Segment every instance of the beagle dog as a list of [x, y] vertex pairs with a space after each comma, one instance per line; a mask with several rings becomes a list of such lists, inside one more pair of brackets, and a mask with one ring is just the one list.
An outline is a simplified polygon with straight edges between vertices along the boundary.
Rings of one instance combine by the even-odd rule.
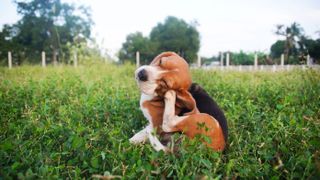
[[197, 135], [204, 135], [210, 139], [203, 142], [209, 147], [217, 151], [221, 151], [225, 148], [227, 137], [227, 124], [223, 112], [219, 109], [218, 114], [221, 118], [217, 121], [212, 115], [215, 114], [210, 111], [207, 106], [201, 108], [199, 113], [197, 102], [193, 97], [199, 97], [200, 100], [204, 98], [209, 97], [209, 101], [205, 100], [208, 105], [213, 105], [215, 111], [218, 106], [210, 101], [210, 98], [204, 90], [197, 85], [192, 83], [191, 76], [187, 62], [181, 57], [175, 53], [171, 52], [164, 52], [156, 57], [149, 65], [142, 66], [135, 71], [135, 77], [141, 92], [140, 107], [144, 115], [149, 121], [149, 125], [133, 136], [129, 141], [134, 144], [144, 143], [148, 139], [156, 151], [169, 151], [167, 147], [160, 142], [156, 135], [159, 135], [172, 132], [181, 132], [190, 138], [193, 138]]

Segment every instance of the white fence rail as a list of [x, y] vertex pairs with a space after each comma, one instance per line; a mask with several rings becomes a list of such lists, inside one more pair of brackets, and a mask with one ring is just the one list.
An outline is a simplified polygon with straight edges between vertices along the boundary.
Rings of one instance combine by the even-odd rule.
[[[12, 51], [11, 53], [9, 50], [8, 55], [8, 68], [11, 69], [12, 69], [13, 65]], [[41, 66], [45, 68], [46, 66], [46, 54], [43, 50], [41, 53]], [[78, 59], [77, 54], [75, 51], [74, 54], [73, 63], [74, 67], [77, 67], [78, 65]], [[57, 62], [55, 61], [53, 61], [53, 65], [56, 66], [57, 64]]]
[[[281, 64], [279, 65], [259, 65], [258, 62], [258, 56], [259, 55], [255, 54], [254, 59], [254, 64], [252, 65], [230, 65], [230, 53], [226, 53], [220, 52], [220, 65], [211, 65], [207, 66], [203, 65], [202, 66], [200, 54], [196, 60], [196, 64], [191, 65], [191, 68], [199, 68], [209, 70], [223, 70], [244, 71], [271, 71], [273, 72], [287, 70], [300, 69], [304, 70], [308, 68], [310, 68], [320, 70], [320, 65], [313, 65], [308, 54], [307, 59], [307, 64], [305, 65], [285, 65], [284, 62], [284, 54], [281, 55]], [[136, 51], [136, 66], [139, 67], [140, 65], [140, 53]], [[226, 64], [225, 65], [223, 64], [224, 60], [224, 54], [225, 54], [225, 60]]]
[[[200, 55], [198, 55], [197, 62], [195, 66], [192, 66], [192, 68], [199, 68], [209, 70], [226, 70], [247, 71], [270, 71], [274, 72], [278, 71], [287, 70], [300, 69], [304, 70], [308, 68], [310, 68], [320, 70], [320, 65], [316, 65], [311, 62], [309, 54], [307, 57], [307, 64], [305, 65], [284, 65], [284, 56], [282, 53], [281, 58], [281, 64], [279, 65], [258, 65], [258, 58], [257, 54], [255, 55], [254, 60], [254, 64], [252, 65], [241, 65], [233, 66], [235, 65], [230, 65], [230, 54], [226, 53], [226, 62], [225, 66], [223, 63], [224, 57], [224, 53], [220, 53], [220, 66], [206, 66], [202, 65]], [[41, 52], [41, 63], [42, 67], [46, 67], [46, 56], [45, 52]], [[9, 50], [8, 55], [8, 68], [11, 69], [12, 67], [12, 54]], [[73, 61], [74, 68], [78, 66], [78, 61], [77, 54], [75, 51]], [[139, 67], [140, 65], [140, 53], [136, 51], [136, 66]]]
[[[201, 66], [201, 69], [210, 70], [222, 70], [241, 71], [270, 71], [274, 72], [278, 71], [282, 71], [286, 70], [287, 71], [296, 69], [300, 69], [305, 70], [309, 68], [313, 69], [320, 70], [320, 65], [256, 65], [258, 66], [252, 65], [241, 65], [233, 66], [235, 65], [231, 65], [229, 66]], [[196, 68], [195, 66], [194, 68]]]

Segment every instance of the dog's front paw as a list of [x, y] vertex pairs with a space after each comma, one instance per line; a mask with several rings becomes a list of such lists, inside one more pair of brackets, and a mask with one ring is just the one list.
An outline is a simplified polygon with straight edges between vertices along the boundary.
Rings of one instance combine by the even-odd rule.
[[167, 120], [163, 122], [162, 126], [162, 130], [165, 132], [172, 132], [172, 127], [170, 121], [169, 119], [169, 121]]
[[139, 144], [139, 140], [138, 142], [137, 139], [134, 137], [133, 137], [129, 139], [129, 142], [132, 144]]
[[129, 139], [129, 142], [132, 144], [141, 144], [145, 143], [146, 139], [147, 138], [137, 135], [135, 135]]
[[175, 98], [176, 98], [176, 92], [173, 90], [168, 90], [165, 94], [164, 98], [165, 96], [165, 100], [171, 100]]

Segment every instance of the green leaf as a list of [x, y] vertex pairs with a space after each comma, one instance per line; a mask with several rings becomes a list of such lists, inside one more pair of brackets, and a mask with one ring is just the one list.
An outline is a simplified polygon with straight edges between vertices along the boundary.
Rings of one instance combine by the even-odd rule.
[[84, 143], [84, 142], [83, 138], [76, 136], [74, 136], [72, 140], [72, 147], [73, 149], [77, 149], [83, 145]]
[[200, 160], [202, 164], [206, 166], [206, 168], [210, 168], [212, 165], [212, 163], [208, 160], [206, 159], [202, 159]]
[[2, 149], [6, 151], [6, 150], [10, 150], [14, 149], [14, 148], [13, 144], [9, 141], [5, 141], [4, 143], [0, 145], [1, 149]]
[[92, 157], [90, 162], [93, 168], [98, 168], [99, 166], [99, 159], [97, 157], [93, 157], [93, 159]]
[[282, 110], [284, 106], [280, 104], [277, 104], [276, 107], [278, 110]]
[[103, 161], [105, 158], [105, 152], [101, 152], [101, 155]]

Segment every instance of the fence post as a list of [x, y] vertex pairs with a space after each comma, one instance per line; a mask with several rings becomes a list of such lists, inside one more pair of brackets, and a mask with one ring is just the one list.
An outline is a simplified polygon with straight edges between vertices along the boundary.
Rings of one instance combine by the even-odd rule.
[[12, 67], [12, 55], [10, 51], [8, 51], [8, 66], [10, 70]]
[[226, 66], [229, 67], [230, 59], [230, 54], [228, 52], [226, 55]]
[[276, 70], [276, 65], [273, 65], [272, 71], [275, 72]]
[[46, 67], [46, 56], [44, 51], [43, 50], [41, 54], [42, 56], [42, 67]]
[[220, 52], [220, 66], [223, 66], [223, 52]]
[[258, 58], [257, 54], [255, 54], [254, 59], [254, 69], [257, 70], [258, 68]]
[[242, 71], [242, 65], [240, 63], [239, 67], [239, 71]]
[[202, 56], [198, 55], [197, 65], [200, 69], [201, 65], [201, 57]]
[[74, 67], [77, 67], [78, 65], [77, 52], [75, 50], [74, 55]]
[[136, 53], [136, 64], [137, 68], [140, 67], [140, 54], [138, 50]]
[[281, 66], [283, 69], [284, 63], [284, 54], [281, 54]]
[[307, 58], [307, 66], [310, 66], [311, 64], [310, 59], [310, 55], [308, 53]]

